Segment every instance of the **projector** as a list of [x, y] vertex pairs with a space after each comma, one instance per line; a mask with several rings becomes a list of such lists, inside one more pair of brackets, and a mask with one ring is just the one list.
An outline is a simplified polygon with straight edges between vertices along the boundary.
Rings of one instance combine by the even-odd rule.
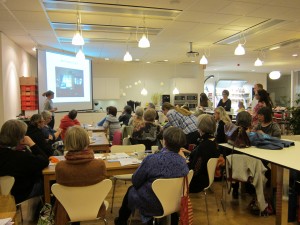
[[190, 51], [186, 53], [187, 57], [195, 57], [199, 56], [199, 52]]

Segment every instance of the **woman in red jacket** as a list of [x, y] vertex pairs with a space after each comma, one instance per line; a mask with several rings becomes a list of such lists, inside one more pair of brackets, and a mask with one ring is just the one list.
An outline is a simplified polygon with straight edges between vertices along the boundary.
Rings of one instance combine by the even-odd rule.
[[64, 140], [65, 134], [68, 128], [73, 126], [76, 125], [80, 125], [80, 122], [76, 119], [77, 115], [77, 111], [73, 109], [74, 110], [72, 110], [68, 113], [69, 114], [65, 116], [61, 119], [60, 128], [62, 129], [61, 136], [62, 140]]

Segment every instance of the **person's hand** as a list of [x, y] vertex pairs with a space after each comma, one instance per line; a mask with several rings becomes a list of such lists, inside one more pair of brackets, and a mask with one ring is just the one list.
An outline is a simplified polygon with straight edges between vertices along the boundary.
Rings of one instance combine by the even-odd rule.
[[186, 158], [184, 154], [183, 148], [181, 148], [178, 153], [178, 154], [184, 158], [185, 159]]
[[25, 145], [29, 145], [27, 146], [31, 147], [36, 144], [35, 143], [29, 136], [24, 136], [24, 137], [20, 142], [20, 144]]

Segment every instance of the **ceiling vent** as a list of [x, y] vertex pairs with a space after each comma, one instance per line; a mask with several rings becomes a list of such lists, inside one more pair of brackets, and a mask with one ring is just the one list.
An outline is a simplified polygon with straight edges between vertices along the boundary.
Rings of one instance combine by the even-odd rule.
[[260, 48], [255, 50], [256, 51], [267, 51], [272, 50], [270, 51], [284, 47], [299, 47], [300, 43], [300, 39], [291, 39], [286, 41], [285, 41], [274, 44]]
[[244, 30], [226, 38], [216, 42], [213, 44], [224, 45], [228, 45], [238, 41], [240, 41], [241, 38], [245, 37], [245, 38], [250, 36], [260, 34], [269, 31], [269, 30], [284, 24], [285, 20], [275, 19], [269, 19], [262, 22]]
[[185, 54], [189, 57], [195, 57], [199, 56], [199, 52], [197, 52], [193, 51], [192, 46], [192, 42], [190, 42], [190, 51]]

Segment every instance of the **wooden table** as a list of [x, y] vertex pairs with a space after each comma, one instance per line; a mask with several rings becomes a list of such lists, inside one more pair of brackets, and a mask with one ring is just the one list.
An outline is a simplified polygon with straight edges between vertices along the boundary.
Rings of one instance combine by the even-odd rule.
[[107, 138], [105, 133], [101, 132], [92, 132], [92, 138], [94, 142], [89, 145], [88, 149], [95, 151], [99, 151], [106, 152], [106, 153], [110, 152], [109, 142]]
[[106, 129], [102, 126], [97, 126], [95, 127], [87, 127], [86, 129], [87, 131], [98, 132], [102, 132], [106, 133]]
[[[287, 221], [282, 221], [282, 202], [283, 180], [283, 168], [292, 169], [300, 171], [300, 165], [299, 161], [300, 157], [300, 141], [294, 141], [295, 146], [288, 147], [281, 150], [269, 150], [256, 148], [254, 145], [248, 148], [234, 148], [236, 151], [259, 159], [266, 160], [277, 165], [276, 168], [276, 185], [277, 189], [276, 196], [276, 225], [287, 224]], [[232, 146], [228, 144], [218, 144], [226, 148], [232, 149]]]
[[[110, 177], [116, 175], [126, 174], [130, 173], [134, 173], [134, 172], [139, 166], [139, 164], [129, 165], [125, 166], [121, 166], [120, 162], [109, 162], [106, 160], [104, 160], [104, 161], [106, 165], [107, 172], [107, 176]], [[46, 203], [50, 203], [50, 192], [51, 194], [50, 187], [50, 181], [54, 181], [56, 180], [55, 173], [55, 165], [51, 166], [49, 166], [42, 171], [43, 172], [44, 180], [44, 189], [45, 201]]]

